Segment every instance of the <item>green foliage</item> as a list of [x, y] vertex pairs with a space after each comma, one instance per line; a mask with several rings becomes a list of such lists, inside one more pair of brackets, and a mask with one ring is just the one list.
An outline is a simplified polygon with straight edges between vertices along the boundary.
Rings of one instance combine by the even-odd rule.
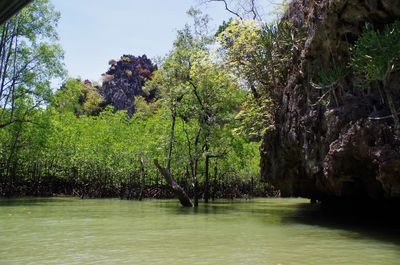
[[233, 18], [229, 18], [229, 20], [227, 21], [224, 20], [221, 25], [220, 24], [215, 34], [215, 37], [218, 37], [221, 33], [225, 31], [229, 25], [233, 22]]
[[100, 104], [104, 101], [102, 97], [99, 93], [96, 88], [88, 84], [85, 84], [79, 80], [73, 79], [68, 79], [65, 83], [54, 95], [52, 100], [52, 104], [55, 108], [61, 112], [72, 112], [78, 115], [86, 114], [87, 115], [97, 115], [101, 110]]
[[94, 87], [92, 85], [84, 84], [83, 89], [83, 94], [79, 99], [80, 102], [82, 106], [82, 112], [81, 110], [80, 114], [94, 115], [98, 115], [101, 110], [102, 110], [101, 106], [104, 101], [104, 99], [100, 94], [98, 90]]
[[281, 79], [286, 77], [284, 70], [292, 58], [293, 54], [293, 50], [296, 46], [296, 41], [299, 41], [300, 34], [294, 30], [288, 22], [272, 23], [263, 23], [252, 20], [244, 20], [242, 21], [232, 21], [226, 28], [217, 38], [221, 46], [220, 50], [224, 59], [228, 62], [230, 67], [238, 77], [244, 79], [249, 87], [253, 86], [259, 90], [267, 90], [278, 84]]
[[55, 94], [53, 100], [53, 105], [61, 112], [71, 112], [75, 113], [81, 107], [79, 103], [79, 99], [83, 94], [83, 89], [84, 85], [78, 80], [73, 79], [69, 79]]
[[398, 65], [400, 57], [400, 21], [398, 21], [388, 26], [387, 25], [383, 31], [375, 30], [371, 25], [367, 25], [360, 38], [356, 43], [353, 49], [352, 56], [353, 54], [352, 62], [352, 66], [357, 73], [364, 75], [367, 81], [372, 81], [376, 80], [385, 81], [388, 76]]
[[252, 139], [259, 139], [264, 132], [274, 129], [274, 114], [278, 105], [274, 103], [274, 97], [285, 85], [287, 81], [286, 79], [296, 48], [302, 37], [301, 33], [293, 29], [288, 22], [283, 21], [279, 23], [264, 23], [252, 20], [242, 20], [240, 21], [232, 21], [217, 37], [220, 47], [219, 51], [230, 72], [236, 77], [239, 83], [248, 91], [252, 93], [253, 99], [249, 98], [242, 107], [240, 114], [237, 118], [243, 122], [236, 132], [241, 133], [250, 134]]
[[55, 28], [58, 22], [60, 15], [47, 0], [37, 0], [33, 2], [4, 24], [0, 26], [1, 37], [0, 38], [0, 103], [3, 110], [0, 119], [0, 128], [8, 124], [24, 121], [27, 115], [50, 100], [52, 94], [49, 80], [64, 77], [65, 71], [62, 61], [63, 57], [63, 52], [57, 41], [58, 37]]
[[293, 2], [290, 0], [281, 0], [276, 3], [271, 13], [277, 16], [277, 19], [280, 19], [285, 13], [289, 7], [290, 2]]
[[[231, 148], [232, 141], [238, 141], [242, 137], [232, 132], [237, 125], [235, 118], [245, 98], [246, 93], [240, 89], [236, 80], [224, 66], [215, 62], [212, 54], [207, 47], [210, 42], [210, 37], [198, 33], [196, 29], [194, 31], [187, 25], [183, 30], [178, 32], [177, 39], [174, 43], [174, 48], [164, 61], [160, 68], [146, 85], [148, 89], [156, 87], [160, 91], [162, 104], [169, 112], [170, 117], [178, 119], [175, 129], [174, 140], [173, 161], [178, 161], [178, 165], [185, 165], [178, 172], [184, 173], [190, 167], [193, 184], [204, 181], [205, 165], [206, 157], [210, 156], [219, 161], [219, 166], [224, 165], [224, 161], [231, 160], [235, 150]], [[232, 170], [232, 165], [225, 165], [231, 174], [238, 174], [237, 170]], [[177, 171], [177, 167], [172, 167], [173, 172]]]
[[[14, 109], [2, 108], [0, 114], [6, 120], [16, 115], [24, 117], [25, 122], [16, 122], [0, 130], [0, 194], [10, 194], [26, 187], [31, 187], [30, 194], [40, 194], [44, 191], [97, 197], [118, 195], [122, 197], [143, 185], [150, 190], [162, 187], [165, 183], [152, 163], [153, 159], [163, 160], [169, 155], [171, 134], [171, 120], [175, 121], [171, 165], [171, 174], [191, 193], [201, 193], [201, 187], [209, 186], [216, 196], [227, 196], [226, 187], [241, 189], [244, 185], [257, 180], [259, 158], [258, 143], [254, 141], [254, 135], [263, 133], [264, 109], [242, 86], [242, 78], [247, 78], [260, 89], [260, 76], [252, 76], [251, 63], [264, 67], [256, 56], [263, 56], [261, 27], [249, 22], [248, 30], [241, 32], [243, 25], [235, 24], [228, 26], [224, 36], [224, 44], [229, 46], [228, 57], [219, 58], [211, 49], [216, 40], [207, 33], [207, 18], [197, 10], [191, 9], [188, 14], [194, 19], [195, 25], [186, 27], [178, 32], [172, 51], [163, 60], [159, 69], [146, 84], [144, 91], [157, 91], [156, 98], [150, 103], [142, 97], [135, 97], [136, 112], [130, 119], [125, 111], [115, 111], [112, 107], [100, 108], [103, 101], [96, 88], [85, 82], [70, 78], [54, 95], [48, 91], [48, 83], [41, 83], [44, 77], [51, 78], [63, 71], [54, 60], [60, 52], [55, 46], [32, 47], [22, 54], [27, 61], [33, 53], [40, 54], [42, 66], [49, 67], [38, 73], [29, 72], [14, 92], [18, 95], [15, 102], [19, 107]], [[25, 91], [31, 88], [52, 100], [50, 105], [32, 108], [36, 100]], [[244, 77], [238, 77], [233, 70], [234, 61], [244, 63], [246, 71]], [[36, 8], [44, 4], [43, 12], [53, 12], [46, 1], [36, 1]], [[55, 41], [56, 35], [51, 26], [46, 32]], [[140, 158], [144, 160], [145, 178], [141, 174]], [[231, 58], [232, 66], [226, 67], [226, 58]], [[129, 58], [124, 56], [121, 61], [127, 62]], [[36, 41], [34, 33], [31, 38]]]
[[[0, 137], [0, 185], [0, 190], [8, 185], [13, 188], [14, 183], [26, 183], [36, 178], [39, 173], [37, 169], [36, 159], [45, 155], [44, 147], [49, 143], [48, 132], [50, 127], [51, 113], [44, 110], [45, 104], [50, 101], [52, 94], [49, 80], [56, 78], [63, 78], [65, 73], [62, 61], [63, 57], [63, 52], [57, 42], [58, 37], [55, 28], [60, 17], [48, 0], [35, 0], [7, 22], [0, 26]], [[26, 175], [28, 166], [31, 169], [35, 169], [31, 175]]]
[[239, 122], [234, 130], [234, 133], [239, 135], [252, 141], [259, 141], [262, 135], [270, 131], [274, 130], [273, 116], [270, 110], [273, 105], [272, 99], [266, 102], [260, 106], [256, 101], [251, 95], [247, 95], [247, 99], [241, 106], [240, 110], [235, 118]]
[[330, 88], [335, 85], [340, 81], [343, 80], [347, 73], [347, 69], [344, 66], [335, 64], [330, 68], [322, 68], [318, 73], [316, 77], [316, 81], [315, 82], [311, 81], [311, 85], [316, 89], [326, 89]]
[[263, 54], [263, 48], [261, 42], [261, 31], [262, 29], [260, 23], [253, 20], [238, 21], [234, 20], [227, 26], [225, 26], [225, 30], [218, 35], [217, 39], [221, 46], [225, 58], [230, 64], [233, 70], [237, 70], [236, 75], [250, 75], [253, 69], [249, 69], [258, 62], [264, 60], [258, 56]]
[[[21, 10], [19, 14], [12, 18], [5, 24], [0, 27], [14, 42], [14, 50], [11, 55], [15, 56], [14, 61], [16, 65], [14, 69], [18, 74], [17, 78], [23, 82], [23, 84], [29, 88], [35, 88], [44, 86], [48, 86], [48, 80], [57, 77], [64, 77], [65, 71], [62, 62], [63, 56], [63, 52], [61, 48], [57, 43], [58, 37], [56, 30], [56, 26], [60, 17], [60, 13], [56, 12], [48, 0], [36, 0], [25, 8]], [[13, 76], [9, 74], [9, 79]]]
[[380, 81], [387, 98], [387, 103], [393, 118], [396, 129], [400, 129], [400, 122], [395, 104], [388, 86], [388, 82], [391, 75], [394, 71], [398, 70], [400, 57], [400, 21], [397, 21], [392, 24], [387, 26], [382, 32], [374, 29], [368, 24], [353, 49], [352, 66], [355, 72], [365, 78], [367, 82]]

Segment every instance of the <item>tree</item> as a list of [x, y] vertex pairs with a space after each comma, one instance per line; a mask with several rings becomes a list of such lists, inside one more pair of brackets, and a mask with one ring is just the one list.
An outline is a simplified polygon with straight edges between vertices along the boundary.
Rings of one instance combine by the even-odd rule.
[[[166, 159], [166, 164], [165, 168], [160, 167], [157, 161], [154, 161], [156, 166], [165, 177], [172, 188], [177, 194], [183, 206], [190, 206], [192, 205], [186, 194], [183, 190], [172, 177], [170, 172], [171, 168], [171, 163], [175, 138], [175, 129], [178, 113], [178, 109], [184, 97], [186, 97], [191, 89], [190, 82], [190, 72], [196, 51], [206, 50], [211, 41], [207, 34], [207, 17], [201, 17], [201, 13], [198, 10], [192, 9], [187, 12], [197, 22], [195, 28], [195, 33], [193, 34], [190, 27], [186, 25], [183, 30], [178, 31], [178, 35], [173, 49], [167, 57], [164, 62], [161, 69], [156, 74], [153, 79], [147, 87], [156, 87], [156, 89], [161, 91], [161, 94], [164, 98], [164, 104], [170, 112], [171, 120], [171, 124], [169, 144]], [[191, 159], [190, 165], [195, 198], [194, 206], [197, 207], [198, 203], [197, 190], [198, 183], [197, 176], [197, 163], [198, 159], [192, 157], [190, 146], [189, 149], [189, 156]]]
[[[0, 131], [7, 130], [1, 134], [9, 135], [2, 142], [2, 151], [3, 161], [7, 161], [3, 165], [3, 172], [14, 179], [21, 165], [20, 158], [25, 151], [27, 141], [32, 143], [39, 148], [44, 141], [42, 128], [46, 128], [48, 120], [42, 108], [50, 99], [52, 94], [50, 86], [50, 80], [64, 76], [65, 71], [62, 63], [63, 51], [57, 43], [58, 36], [55, 29], [60, 15], [47, 0], [37, 0], [26, 7], [0, 27]], [[36, 137], [30, 137], [32, 133], [38, 133]], [[27, 158], [32, 158], [31, 153]]]
[[[197, 207], [199, 196], [199, 161], [204, 160], [204, 198], [208, 203], [210, 182], [209, 173], [211, 159], [219, 159], [225, 156], [227, 147], [219, 145], [220, 141], [217, 135], [221, 135], [220, 131], [232, 129], [227, 126], [234, 118], [244, 98], [245, 92], [239, 89], [237, 82], [223, 66], [216, 63], [209, 48], [212, 38], [196, 29], [192, 30], [188, 25], [183, 30], [179, 31], [177, 39], [174, 44], [174, 49], [167, 57], [149, 86], [157, 86], [163, 96], [164, 103], [171, 112], [171, 135], [167, 157], [167, 168], [169, 168], [172, 155], [172, 146], [175, 140], [176, 123], [181, 121], [184, 136], [180, 144], [186, 144], [188, 170], [191, 176], [194, 198], [194, 206]], [[200, 15], [192, 10], [190, 14]], [[195, 21], [205, 21], [196, 18]]]
[[[268, 23], [252, 20], [232, 20], [217, 37], [220, 46], [219, 53], [231, 73], [238, 78], [239, 82], [246, 90], [251, 92], [254, 99], [247, 101], [241, 112], [241, 118], [245, 117], [249, 128], [242, 128], [242, 132], [248, 131], [255, 136], [255, 139], [259, 138], [265, 131], [274, 129], [274, 118], [279, 94], [287, 82], [287, 75], [290, 68], [292, 59], [298, 45], [302, 38], [301, 32], [291, 27], [289, 23], [285, 21]], [[248, 123], [253, 120], [252, 124]]]
[[[102, 92], [108, 97], [104, 102], [96, 87], [88, 81], [69, 79], [54, 95], [50, 90], [46, 77], [52, 78], [62, 73], [60, 60], [53, 62], [50, 52], [43, 63], [41, 57], [29, 62], [29, 69], [18, 68], [23, 62], [13, 60], [22, 54], [5, 53], [7, 46], [2, 46], [2, 55], [9, 55], [11, 59], [0, 56], [7, 67], [0, 68], [8, 75], [2, 75], [8, 87], [4, 86], [1, 113], [3, 126], [0, 130], [0, 195], [24, 194], [29, 195], [70, 194], [82, 197], [118, 197], [130, 199], [146, 197], [167, 198], [173, 193], [165, 188], [167, 184], [185, 206], [197, 206], [203, 194], [206, 203], [210, 198], [241, 196], [249, 182], [257, 177], [257, 143], [249, 142], [248, 132], [240, 128], [241, 121], [250, 119], [242, 113], [248, 106], [244, 101], [250, 94], [242, 81], [214, 51], [215, 37], [208, 33], [207, 18], [194, 8], [188, 12], [195, 22], [194, 26], [187, 26], [178, 32], [173, 48], [160, 64], [160, 69], [152, 73], [150, 61], [143, 57], [123, 56], [120, 61], [111, 61]], [[50, 46], [54, 40], [38, 35], [33, 37], [33, 42], [25, 43], [32, 53], [45, 39]], [[135, 112], [128, 113], [129, 109], [116, 110], [115, 106], [105, 106], [113, 99], [125, 106], [134, 106]], [[18, 50], [22, 42], [3, 38], [1, 43], [7, 43]], [[27, 79], [20, 79], [19, 75], [12, 77], [14, 64], [17, 72], [21, 72]], [[47, 1], [36, 1], [36, 8], [49, 5]], [[120, 95], [127, 89], [137, 89], [136, 93]], [[27, 61], [32, 55], [27, 49], [23, 58]], [[15, 80], [15, 86], [10, 85]]]
[[[0, 119], [0, 129], [15, 122], [30, 122], [27, 118], [29, 112], [42, 105], [49, 100], [51, 94], [50, 81], [54, 78], [63, 77], [65, 72], [62, 64], [63, 52], [59, 45], [56, 43], [58, 39], [57, 33], [55, 28], [58, 22], [60, 15], [47, 0], [37, 0], [32, 3], [23, 9], [16, 15], [0, 27], [1, 36], [0, 43], [0, 102], [1, 106]], [[15, 111], [24, 107], [26, 111]]]
[[90, 81], [81, 82], [80, 80], [74, 79], [68, 79], [65, 83], [60, 89], [56, 91], [52, 99], [52, 104], [55, 108], [61, 112], [72, 112], [79, 116], [84, 114], [89, 115], [98, 115], [101, 110], [101, 106], [104, 101], [103, 97], [99, 94], [98, 90], [94, 87]]
[[[169, 110], [171, 119], [169, 142], [168, 143], [165, 166], [163, 168], [159, 163], [157, 159], [154, 159], [154, 164], [159, 171], [165, 178], [170, 187], [180, 200], [182, 206], [187, 207], [192, 207], [193, 204], [187, 194], [181, 186], [176, 182], [171, 173], [171, 165], [175, 136], [175, 130], [177, 115], [177, 106], [185, 95], [185, 89], [180, 82], [180, 77], [184, 79], [185, 72], [184, 70], [187, 66], [185, 60], [180, 60], [174, 61], [173, 59], [169, 60], [167, 59], [161, 69], [155, 73], [153, 79], [147, 85], [147, 89], [161, 90], [162, 95], [164, 98], [164, 106]], [[170, 59], [176, 57], [182, 59], [179, 54], [178, 49], [176, 52], [172, 52], [169, 56]]]

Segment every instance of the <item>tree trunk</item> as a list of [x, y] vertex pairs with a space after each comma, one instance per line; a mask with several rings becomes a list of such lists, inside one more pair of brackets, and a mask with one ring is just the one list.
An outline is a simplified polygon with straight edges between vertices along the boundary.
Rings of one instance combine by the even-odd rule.
[[[198, 158], [193, 156], [192, 151], [192, 149], [190, 140], [189, 135], [185, 127], [185, 125], [183, 128], [185, 133], [188, 145], [188, 151], [189, 159], [190, 163], [189, 163], [191, 171], [193, 190], [194, 207], [198, 207], [198, 183], [197, 174]], [[196, 135], [196, 139], [194, 144], [196, 149], [198, 145], [199, 138], [200, 136], [201, 128], [199, 128]]]
[[392, 115], [394, 121], [395, 129], [398, 130], [400, 129], [400, 123], [396, 108], [395, 107], [391, 93], [388, 88], [387, 88], [385, 84], [384, 84], [383, 88], [385, 92], [387, 99], [388, 105]]
[[171, 110], [172, 116], [170, 136], [169, 148], [167, 157], [166, 166], [164, 169], [159, 163], [157, 159], [154, 159], [154, 164], [157, 168], [160, 173], [164, 176], [169, 186], [174, 193], [178, 198], [180, 202], [183, 207], [193, 207], [193, 205], [190, 199], [184, 190], [174, 179], [171, 175], [170, 172], [170, 167], [171, 163], [172, 153], [174, 138], [174, 132], [176, 117], [176, 110], [174, 106]]
[[206, 154], [205, 161], [205, 192], [204, 197], [205, 203], [208, 203], [209, 199], [209, 163], [210, 157], [207, 155]]
[[173, 145], [174, 139], [174, 131], [176, 119], [176, 110], [174, 109], [170, 112], [172, 112], [171, 128], [170, 137], [168, 153], [167, 158], [166, 167], [169, 171], [170, 169], [171, 162], [172, 156]]
[[218, 171], [218, 162], [216, 161], [214, 165], [214, 180], [213, 182], [212, 197], [213, 202], [215, 199], [216, 189], [217, 185]]
[[139, 160], [141, 166], [141, 170], [140, 187], [139, 200], [142, 200], [143, 196], [143, 191], [145, 183], [145, 170], [143, 158], [141, 157]]
[[164, 176], [169, 186], [174, 193], [178, 198], [180, 202], [183, 207], [193, 207], [193, 205], [190, 199], [186, 193], [183, 189], [174, 179], [171, 175], [169, 170], [170, 169], [161, 167], [157, 159], [154, 159], [154, 164], [162, 175]]
[[194, 207], [198, 208], [198, 200], [199, 202], [198, 195], [198, 184], [197, 171], [198, 161], [196, 158], [193, 165], [193, 190], [194, 196], [193, 194], [194, 200]]
[[250, 188], [249, 197], [252, 198], [254, 193], [254, 179], [255, 178], [251, 177]]

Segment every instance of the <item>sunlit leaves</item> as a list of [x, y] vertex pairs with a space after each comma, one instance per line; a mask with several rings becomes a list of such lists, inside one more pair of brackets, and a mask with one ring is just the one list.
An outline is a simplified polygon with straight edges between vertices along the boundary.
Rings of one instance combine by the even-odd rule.
[[63, 52], [57, 42], [57, 36], [56, 27], [60, 14], [56, 12], [48, 0], [36, 0], [24, 8], [16, 15], [4, 24], [0, 26], [1, 38], [1, 47], [0, 52], [1, 56], [0, 73], [0, 100], [1, 108], [9, 110], [11, 114], [8, 117], [0, 116], [0, 124], [11, 124], [16, 121], [25, 122], [25, 118], [30, 112], [37, 108], [42, 107], [50, 100], [52, 92], [50, 86], [50, 82], [55, 78], [63, 78], [65, 73], [64, 67], [62, 62], [63, 56]]
[[90, 84], [85, 84], [79, 80], [73, 79], [69, 79], [54, 95], [52, 102], [52, 105], [61, 112], [72, 112], [78, 115], [84, 114], [89, 115], [97, 115], [101, 110], [101, 105], [104, 101], [103, 97], [99, 94], [98, 90]]

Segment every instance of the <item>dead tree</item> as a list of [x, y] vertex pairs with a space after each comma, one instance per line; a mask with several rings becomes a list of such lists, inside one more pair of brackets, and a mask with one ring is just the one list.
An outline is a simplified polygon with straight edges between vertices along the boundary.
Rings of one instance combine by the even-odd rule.
[[176, 182], [172, 176], [171, 177], [170, 170], [167, 168], [163, 168], [159, 163], [157, 159], [155, 159], [154, 162], [155, 165], [159, 171], [165, 178], [168, 184], [168, 185], [174, 193], [178, 198], [180, 202], [183, 207], [193, 207], [193, 205], [190, 199], [182, 187]]
[[174, 106], [172, 108], [172, 116], [171, 127], [169, 147], [167, 159], [165, 168], [160, 165], [157, 159], [154, 159], [154, 164], [157, 168], [160, 173], [164, 176], [170, 188], [178, 198], [180, 202], [183, 207], [193, 207], [193, 205], [189, 197], [182, 187], [175, 181], [170, 172], [170, 168], [172, 152], [174, 139], [174, 133], [176, 118], [176, 110]]

